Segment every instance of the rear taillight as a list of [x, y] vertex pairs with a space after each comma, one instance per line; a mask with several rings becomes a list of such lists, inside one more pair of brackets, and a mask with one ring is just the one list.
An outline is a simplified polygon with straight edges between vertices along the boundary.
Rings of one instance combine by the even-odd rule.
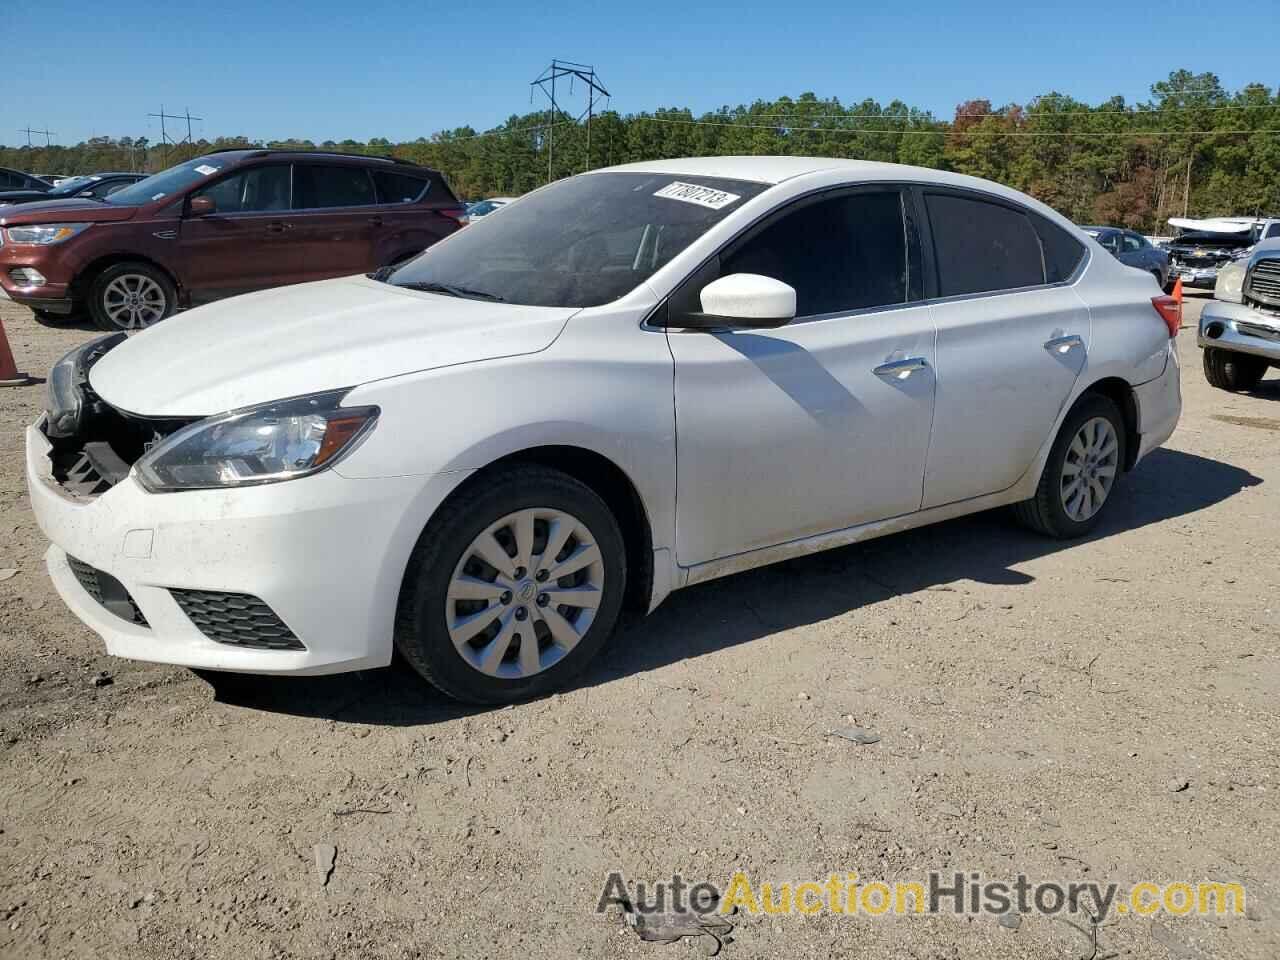
[[435, 212], [441, 216], [454, 221], [460, 225], [466, 223], [466, 209], [463, 207], [453, 207], [451, 208], [437, 208]]
[[1172, 296], [1165, 295], [1150, 298], [1153, 306], [1168, 328], [1170, 337], [1176, 337], [1181, 326], [1182, 316], [1181, 304]]

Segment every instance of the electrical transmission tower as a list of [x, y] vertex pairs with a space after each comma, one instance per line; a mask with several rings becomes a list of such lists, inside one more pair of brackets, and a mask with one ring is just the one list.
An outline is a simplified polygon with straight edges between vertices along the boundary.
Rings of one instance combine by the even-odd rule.
[[557, 81], [568, 78], [572, 95], [574, 81], [579, 80], [587, 86], [588, 106], [575, 120], [586, 118], [586, 157], [584, 169], [590, 169], [590, 151], [591, 123], [595, 106], [601, 98], [608, 99], [610, 95], [603, 85], [593, 66], [553, 58], [550, 65], [529, 86], [539, 88], [549, 99], [549, 119], [546, 134], [548, 161], [548, 183], [553, 177], [554, 127], [562, 113], [557, 97]]
[[46, 130], [33, 130], [29, 125], [25, 128], [19, 128], [19, 132], [25, 132], [27, 136], [27, 147], [30, 148], [33, 146], [31, 138], [33, 133], [46, 136], [46, 147], [51, 146], [51, 137], [56, 133]]
[[[176, 148], [184, 144], [193, 145], [192, 121], [201, 121], [205, 118], [190, 115], [189, 108], [181, 115], [175, 115], [167, 114], [162, 104], [160, 113], [149, 113], [147, 118], [159, 118], [161, 125], [161, 137], [162, 163], [164, 168], [169, 167], [169, 153], [170, 147]], [[178, 121], [185, 120], [186, 124], [186, 135], [180, 140], [175, 140], [167, 133], [166, 120]]]

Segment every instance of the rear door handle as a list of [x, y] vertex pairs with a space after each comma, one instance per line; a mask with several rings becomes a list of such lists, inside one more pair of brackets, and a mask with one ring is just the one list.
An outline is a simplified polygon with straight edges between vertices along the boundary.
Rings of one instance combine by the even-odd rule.
[[877, 376], [896, 379], [906, 379], [914, 372], [926, 369], [929, 365], [926, 359], [922, 357], [910, 357], [904, 359], [889, 361], [874, 368], [872, 372]]
[[1065, 354], [1074, 348], [1083, 346], [1083, 339], [1078, 335], [1067, 335], [1055, 336], [1044, 342], [1043, 346], [1047, 350], [1054, 353]]
[[266, 229], [268, 232], [275, 233], [282, 233], [293, 228], [291, 223], [278, 221], [267, 223]]

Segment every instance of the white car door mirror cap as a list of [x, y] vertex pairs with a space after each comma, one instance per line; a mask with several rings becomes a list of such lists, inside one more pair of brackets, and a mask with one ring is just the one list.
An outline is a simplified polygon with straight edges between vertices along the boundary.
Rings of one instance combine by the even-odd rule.
[[714, 326], [721, 327], [769, 328], [783, 326], [796, 316], [796, 290], [789, 285], [773, 278], [757, 274], [735, 273], [718, 279], [706, 285], [701, 291], [700, 300], [703, 313], [689, 316], [689, 326], [704, 327]]

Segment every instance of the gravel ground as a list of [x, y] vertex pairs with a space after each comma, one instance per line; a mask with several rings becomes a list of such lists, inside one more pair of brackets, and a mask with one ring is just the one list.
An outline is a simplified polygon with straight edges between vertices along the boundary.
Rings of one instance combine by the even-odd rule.
[[[1023, 533], [1002, 512], [977, 516], [763, 569], [677, 594], [622, 637], [574, 692], [504, 710], [463, 709], [439, 698], [401, 667], [338, 678], [207, 682], [185, 670], [116, 660], [59, 602], [40, 563], [45, 543], [30, 514], [22, 476], [21, 431], [42, 406], [43, 386], [0, 390], [0, 570], [17, 570], [0, 587], [0, 957], [316, 957], [678, 957], [698, 955], [693, 943], [648, 944], [596, 906], [607, 874], [724, 882], [738, 868], [758, 879], [807, 880], [856, 869], [864, 879], [919, 879], [930, 868], [1063, 881], [1242, 881], [1250, 892], [1249, 918], [1112, 918], [1092, 941], [1060, 920], [1030, 916], [1013, 932], [990, 918], [740, 917], [723, 957], [997, 957], [1272, 958], [1280, 954], [1280, 818], [1276, 800], [1280, 678], [1280, 379], [1245, 397], [1209, 389], [1191, 329], [1181, 333], [1185, 415], [1171, 442], [1130, 475], [1094, 537], [1066, 545]], [[39, 327], [27, 311], [0, 300], [0, 311], [20, 366], [39, 375], [89, 327]], [[850, 723], [878, 731], [880, 742], [862, 746], [825, 734]], [[327, 885], [314, 865], [316, 844], [337, 848]]]

